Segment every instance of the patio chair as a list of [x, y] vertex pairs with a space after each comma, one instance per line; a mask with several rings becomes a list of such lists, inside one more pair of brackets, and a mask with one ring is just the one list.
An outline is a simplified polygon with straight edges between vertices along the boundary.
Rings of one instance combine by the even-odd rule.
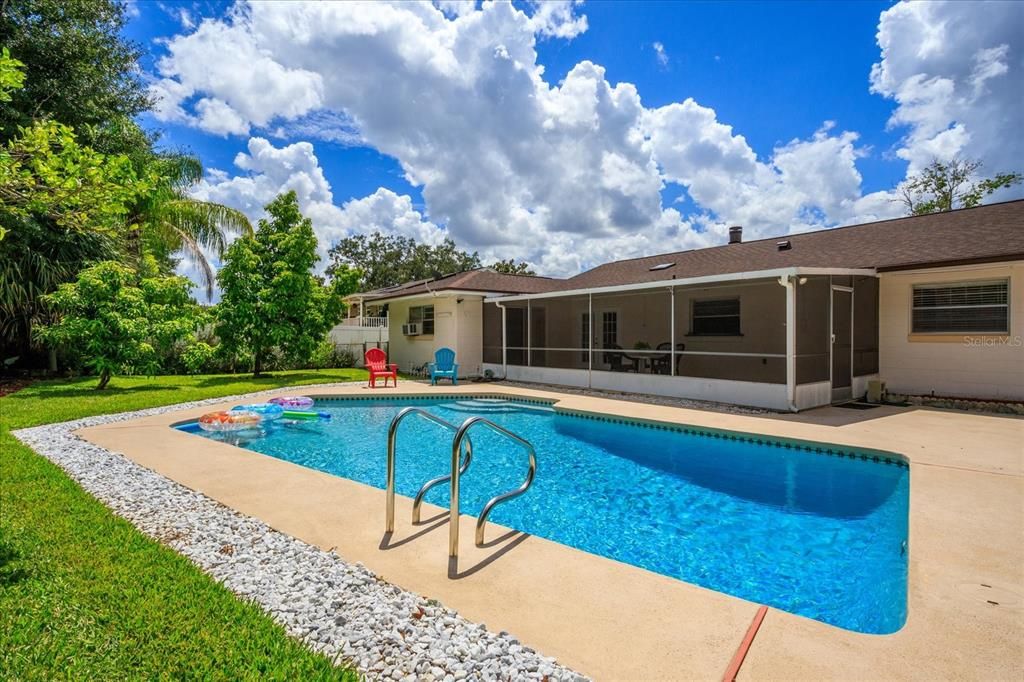
[[435, 361], [429, 365], [429, 369], [432, 385], [436, 385], [438, 380], [442, 378], [446, 378], [451, 380], [453, 385], [457, 385], [458, 381], [458, 365], [455, 361], [456, 353], [451, 348], [444, 347], [439, 349], [435, 352]]
[[[671, 353], [666, 353], [663, 355], [656, 356], [654, 360], [654, 373], [667, 375], [671, 373]], [[663, 342], [658, 345], [656, 350], [663, 351], [669, 351], [671, 348], [671, 342]], [[679, 365], [683, 356], [677, 355], [675, 360], [676, 364], [676, 375], [679, 376]], [[676, 343], [676, 350], [681, 351], [685, 350], [685, 343]]]
[[365, 352], [365, 366], [369, 373], [369, 379], [368, 384], [370, 388], [377, 388], [376, 381], [378, 377], [384, 377], [384, 387], [387, 387], [388, 378], [393, 379], [395, 388], [397, 385], [397, 372], [398, 368], [397, 364], [387, 364], [387, 356], [380, 348], [371, 348]]
[[625, 354], [622, 347], [616, 344], [606, 344], [604, 347], [606, 351], [614, 350], [619, 352], [605, 352], [603, 356], [604, 363], [609, 365], [610, 371], [619, 372], [638, 372], [637, 359]]

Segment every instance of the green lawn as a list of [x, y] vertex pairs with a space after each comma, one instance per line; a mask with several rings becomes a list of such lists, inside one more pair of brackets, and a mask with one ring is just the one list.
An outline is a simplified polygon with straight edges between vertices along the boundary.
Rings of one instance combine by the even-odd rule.
[[128, 678], [277, 679], [357, 679], [353, 671], [333, 667], [328, 659], [307, 650], [253, 604], [239, 600], [180, 555], [141, 534], [85, 492], [52, 463], [23, 446], [9, 433], [11, 429], [233, 394], [294, 385], [365, 379], [363, 370], [281, 371], [257, 380], [242, 376], [115, 378], [104, 392], [92, 390], [96, 379], [42, 382], [0, 399], [0, 679], [124, 679]]

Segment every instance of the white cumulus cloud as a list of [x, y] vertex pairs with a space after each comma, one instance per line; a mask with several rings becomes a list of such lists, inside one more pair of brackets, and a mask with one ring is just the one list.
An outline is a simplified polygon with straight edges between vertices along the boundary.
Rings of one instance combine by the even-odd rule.
[[[156, 115], [226, 136], [257, 133], [231, 173], [212, 174], [199, 193], [255, 212], [281, 190], [294, 187], [324, 240], [374, 228], [429, 240], [447, 235], [488, 258], [524, 258], [545, 274], [566, 275], [607, 260], [722, 242], [727, 224], [743, 224], [754, 237], [892, 216], [901, 210], [887, 192], [864, 193], [857, 163], [868, 151], [860, 146], [858, 133], [828, 121], [761, 155], [713, 109], [691, 99], [647, 109], [634, 84], [610, 81], [602, 65], [582, 60], [557, 83], [547, 78], [536, 49], [537, 40], [571, 39], [588, 28], [578, 3], [290, 3], [237, 4], [224, 19], [205, 19], [198, 27], [171, 39], [151, 88], [162, 98]], [[882, 57], [871, 73], [871, 90], [896, 102], [890, 125], [907, 132], [896, 153], [914, 169], [933, 155], [953, 151], [986, 158], [994, 171], [1020, 155], [1019, 116], [1010, 104], [1021, 61], [1019, 43], [1009, 31], [1021, 10], [1007, 3], [972, 12], [966, 4], [898, 4], [881, 14], [878, 38]], [[409, 182], [421, 189], [426, 208], [416, 211], [410, 198], [384, 189], [338, 206], [309, 141], [274, 146], [267, 138], [367, 145], [397, 160]], [[697, 208], [685, 215], [661, 202], [665, 186], [678, 184]]]
[[1020, 135], [1022, 94], [1024, 90], [1024, 2], [953, 2], [900, 2], [881, 14], [877, 37], [882, 59], [871, 68], [871, 90], [895, 101], [897, 106], [890, 120], [890, 127], [907, 132], [896, 153], [910, 163], [910, 172], [915, 172], [937, 157], [944, 160], [956, 155], [985, 160], [987, 172], [1019, 170], [1024, 153], [1024, 136]]
[[414, 238], [420, 242], [436, 244], [444, 240], [448, 233], [414, 209], [411, 197], [397, 194], [383, 187], [367, 197], [350, 200], [339, 207], [334, 202], [332, 189], [324, 174], [311, 142], [302, 142], [276, 147], [267, 139], [255, 137], [249, 140], [247, 153], [240, 153], [235, 157], [236, 175], [215, 168], [191, 193], [195, 198], [227, 205], [245, 212], [254, 224], [266, 214], [263, 207], [281, 193], [295, 190], [302, 212], [311, 219], [319, 242], [322, 268], [326, 266], [327, 250], [339, 240], [350, 235], [377, 231]]

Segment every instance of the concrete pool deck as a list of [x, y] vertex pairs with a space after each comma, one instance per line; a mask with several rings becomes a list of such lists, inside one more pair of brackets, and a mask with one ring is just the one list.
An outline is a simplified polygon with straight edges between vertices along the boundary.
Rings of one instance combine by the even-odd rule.
[[[210, 405], [83, 429], [77, 434], [288, 534], [363, 564], [386, 580], [439, 601], [491, 629], [509, 631], [526, 644], [596, 679], [721, 679], [760, 605], [490, 524], [485, 548], [473, 547], [471, 518], [463, 517], [461, 555], [453, 579], [449, 578], [446, 517], [441, 509], [425, 504], [422, 526], [410, 524], [411, 499], [398, 496], [395, 536], [384, 539], [384, 491], [167, 427], [220, 407]], [[885, 406], [863, 411], [826, 407], [795, 415], [736, 415], [487, 384], [435, 387], [404, 381], [398, 388], [372, 391], [359, 384], [306, 390], [310, 394], [383, 398], [399, 395], [483, 394], [555, 400], [561, 409], [740, 431], [896, 452], [909, 459], [911, 467], [908, 620], [902, 631], [884, 636], [859, 634], [770, 608], [739, 672], [739, 679], [1020, 679], [1024, 669], [1024, 418]]]

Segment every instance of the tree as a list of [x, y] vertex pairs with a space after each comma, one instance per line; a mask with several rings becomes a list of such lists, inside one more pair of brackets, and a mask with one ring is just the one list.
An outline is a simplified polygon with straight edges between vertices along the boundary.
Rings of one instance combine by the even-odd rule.
[[254, 236], [244, 236], [231, 244], [225, 252], [225, 263], [216, 277], [223, 293], [218, 308], [217, 333], [226, 351], [238, 354], [251, 354], [253, 358], [253, 376], [260, 376], [271, 352], [275, 349], [292, 361], [306, 361], [329, 330], [341, 318], [342, 304], [310, 271], [319, 258], [316, 253], [317, 243], [310, 220], [301, 216], [295, 191], [279, 196], [265, 207], [270, 218], [260, 220]]
[[998, 174], [993, 177], [972, 181], [976, 173], [983, 165], [981, 161], [963, 159], [956, 157], [947, 163], [935, 159], [918, 174], [908, 179], [898, 187], [901, 201], [905, 206], [909, 215], [919, 215], [977, 206], [986, 197], [1000, 189], [1008, 188], [1024, 180], [1024, 176], [1015, 172]]
[[71, 127], [52, 121], [41, 121], [21, 130], [21, 135], [10, 140], [0, 151], [0, 208], [5, 214], [21, 218], [30, 217], [52, 221], [57, 228], [112, 233], [124, 227], [129, 204], [149, 191], [150, 187], [136, 177], [130, 161], [123, 155], [105, 155], [79, 143]]
[[[118, 252], [118, 244], [113, 237], [95, 232], [62, 230], [45, 221], [4, 218], [5, 225], [13, 226], [6, 239], [0, 242], [0, 346], [9, 347], [14, 354], [24, 356], [30, 352], [33, 326], [52, 320], [52, 312], [42, 301], [43, 296], [56, 290], [59, 285], [73, 279], [87, 264], [115, 257]], [[51, 351], [50, 370], [56, 370], [56, 354]]]
[[107, 261], [87, 268], [78, 275], [77, 281], [64, 284], [42, 300], [59, 314], [59, 321], [39, 328], [36, 333], [44, 342], [73, 349], [84, 356], [88, 366], [100, 376], [96, 389], [105, 389], [114, 373], [156, 372], [160, 357], [172, 344], [189, 336], [201, 321], [201, 312], [189, 295], [189, 282], [183, 277], [156, 277], [139, 279], [136, 272], [121, 263]]
[[[50, 318], [39, 297], [55, 290], [59, 284], [70, 280], [87, 262], [118, 258], [129, 204], [148, 187], [138, 179], [125, 155], [103, 155], [80, 143], [70, 127], [45, 119], [20, 130], [20, 134], [0, 147], [0, 247], [0, 342], [14, 341], [21, 356], [29, 352], [32, 326]], [[4, 52], [0, 54], [0, 93], [7, 95], [23, 85], [19, 63]], [[50, 368], [56, 370], [56, 354], [50, 351]]]
[[518, 275], [535, 276], [536, 274], [526, 262], [517, 262], [513, 259], [500, 260], [488, 266], [491, 269], [497, 272], [505, 274]]
[[343, 266], [358, 269], [364, 275], [360, 284], [362, 289], [369, 290], [392, 286], [414, 280], [434, 278], [480, 267], [481, 263], [478, 253], [469, 253], [459, 249], [453, 240], [447, 239], [440, 245], [419, 244], [411, 238], [374, 232], [370, 235], [356, 235], [344, 239], [329, 250], [331, 263], [326, 272], [331, 276]]
[[102, 152], [127, 152], [116, 144], [127, 141], [121, 136], [101, 137], [106, 126], [118, 125], [149, 108], [151, 103], [136, 60], [142, 54], [138, 46], [122, 38], [121, 32], [126, 22], [126, 6], [118, 0], [3, 0], [0, 15], [0, 43], [24, 64], [27, 81], [25, 87], [13, 94], [12, 99], [0, 104], [0, 142], [5, 142], [15, 135], [19, 126], [26, 127], [36, 120], [49, 118], [74, 128], [86, 144]]
[[332, 271], [330, 277], [331, 278], [330, 285], [332, 293], [340, 299], [359, 291], [363, 277], [362, 271], [356, 268], [343, 264], [338, 264]]
[[17, 90], [21, 89], [24, 85], [24, 63], [11, 57], [10, 53], [8, 48], [4, 47], [0, 50], [0, 102], [10, 102], [13, 98], [12, 93]]
[[[8, 49], [5, 46], [0, 52], [0, 102], [7, 102], [11, 101], [12, 97], [11, 93], [23, 87], [24, 82], [23, 63], [11, 57]], [[4, 227], [0, 225], [0, 241], [4, 238], [6, 231]]]
[[219, 257], [223, 257], [228, 234], [252, 235], [252, 227], [247, 217], [240, 211], [217, 203], [198, 200], [188, 195], [188, 190], [202, 179], [203, 169], [198, 157], [185, 154], [155, 154], [148, 160], [144, 173], [151, 187], [147, 192], [136, 195], [137, 199], [131, 209], [132, 230], [128, 237], [129, 251], [134, 258], [141, 259], [145, 253], [152, 254], [169, 273], [177, 263], [173, 255], [181, 250], [199, 268], [200, 284], [204, 286], [208, 297], [212, 299], [215, 275], [203, 249], [209, 249]]

